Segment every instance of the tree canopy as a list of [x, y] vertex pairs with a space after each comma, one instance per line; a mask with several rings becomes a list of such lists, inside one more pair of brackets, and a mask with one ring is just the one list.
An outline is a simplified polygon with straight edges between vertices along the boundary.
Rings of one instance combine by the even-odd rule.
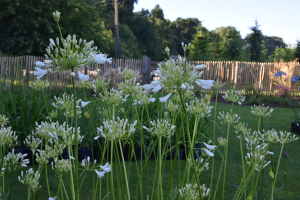
[[[121, 58], [140, 58], [145, 54], [153, 60], [163, 60], [167, 57], [164, 51], [167, 46], [171, 51], [171, 55], [183, 55], [182, 42], [186, 44], [192, 43], [187, 52], [188, 58], [192, 60], [227, 60], [254, 61], [258, 62], [282, 59], [288, 61], [300, 58], [300, 43], [298, 42], [297, 48], [288, 47], [280, 37], [263, 35], [256, 20], [254, 27], [250, 27], [250, 33], [243, 39], [239, 31], [234, 26], [220, 27], [213, 30], [209, 30], [202, 25], [200, 20], [196, 18], [178, 18], [174, 21], [165, 18], [163, 9], [157, 4], [151, 11], [144, 9], [138, 12], [133, 12], [134, 6], [139, 0], [118, 0], [119, 20], [119, 49]], [[99, 1], [89, 0], [71, 0], [67, 1], [57, 0], [48, 1], [44, 0], [39, 1], [27, 0], [0, 0], [0, 55], [45, 55], [45, 49], [49, 43], [49, 39], [59, 37], [59, 33], [57, 25], [53, 19], [52, 13], [58, 10], [61, 14], [60, 24], [63, 36], [76, 34], [78, 38], [95, 41], [95, 45], [102, 52], [114, 57], [114, 36], [115, 32], [114, 15], [114, 0], [103, 0]]]

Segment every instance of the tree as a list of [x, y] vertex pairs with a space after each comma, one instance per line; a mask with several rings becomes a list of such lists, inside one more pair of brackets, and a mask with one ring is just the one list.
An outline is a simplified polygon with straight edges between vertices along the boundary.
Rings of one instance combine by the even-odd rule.
[[61, 24], [63, 37], [65, 37], [69, 34], [76, 34], [78, 38], [95, 41], [95, 46], [98, 46], [98, 49], [105, 53], [110, 49], [109, 41], [111, 36], [111, 32], [107, 30], [98, 15], [94, 5], [90, 0], [82, 0], [60, 1], [57, 0], [51, 1], [42, 0], [38, 2], [31, 0], [0, 0], [0, 39], [1, 37], [0, 48], [0, 52], [10, 55], [23, 55], [27, 54], [36, 55], [45, 55], [45, 49], [49, 44], [49, 39], [52, 38], [60, 37], [57, 26], [51, 14], [57, 10], [61, 12], [60, 26]]
[[266, 56], [269, 58], [270, 55], [272, 55], [276, 48], [286, 48], [286, 45], [281, 37], [273, 36], [268, 36], [264, 35], [263, 37], [263, 41], [265, 41], [265, 44], [266, 48], [268, 51]]
[[178, 54], [183, 55], [183, 51], [181, 43], [183, 42], [186, 44], [192, 43], [191, 42], [193, 38], [193, 35], [197, 33], [197, 29], [196, 28], [202, 23], [196, 18], [186, 18], [188, 19], [177, 18], [175, 21], [171, 22], [170, 26], [170, 30], [172, 34], [174, 37], [174, 42], [176, 46], [176, 52], [177, 50]]
[[297, 62], [300, 62], [300, 41], [297, 41], [297, 45], [295, 51], [295, 59], [297, 59]]
[[259, 26], [257, 20], [255, 20], [255, 26], [249, 28], [251, 29], [252, 33], [247, 35], [246, 40], [249, 46], [250, 50], [250, 59], [251, 61], [260, 62], [264, 60], [265, 59], [263, 53], [263, 36], [262, 32], [259, 28]]
[[208, 40], [209, 36], [209, 32], [206, 28], [201, 25], [198, 27], [197, 28], [197, 33], [192, 37], [194, 38], [191, 43], [190, 52], [190, 59], [195, 60], [201, 60], [201, 61], [205, 60], [209, 60], [208, 49], [208, 44], [209, 46]]

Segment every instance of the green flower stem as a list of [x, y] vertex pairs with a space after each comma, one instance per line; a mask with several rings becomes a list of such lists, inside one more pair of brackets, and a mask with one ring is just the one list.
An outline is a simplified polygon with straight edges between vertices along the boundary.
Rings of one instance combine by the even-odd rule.
[[[72, 196], [72, 199], [74, 200], [75, 198], [74, 184], [73, 177], [72, 163], [71, 159], [69, 159], [70, 165], [71, 166], [70, 169], [70, 174], [69, 172], [70, 178], [70, 188]], [[68, 154], [71, 155], [72, 149], [70, 145], [68, 147]]]
[[[78, 132], [77, 128], [78, 128], [77, 124], [76, 101], [76, 93], [75, 78], [76, 77], [72, 76], [73, 90], [74, 101], [73, 104], [74, 114], [75, 132], [75, 165], [75, 173], [74, 171], [75, 183], [74, 187], [75, 189], [75, 200], [79, 200], [78, 183]], [[74, 72], [74, 67], [72, 67], [71, 71]]]
[[[48, 179], [48, 177], [47, 164], [45, 164], [45, 168], [46, 182], [48, 192], [48, 196], [51, 197], [49, 186]], [[48, 141], [46, 138], [45, 145], [48, 145]]]
[[43, 91], [42, 90], [42, 95], [45, 103], [46, 111], [47, 109], [47, 113], [49, 116], [49, 112], [46, 99]]
[[[216, 119], [217, 113], [216, 115], [217, 106], [217, 102], [219, 90], [217, 90], [216, 93], [216, 98], [214, 110], [214, 127], [213, 138], [213, 142], [214, 146], [216, 144], [215, 141], [216, 124]], [[212, 189], [213, 181], [214, 167], [214, 163], [215, 155], [213, 158], [212, 165], [211, 180], [210, 186]], [[209, 197], [208, 199], [210, 200], [211, 194], [212, 192], [209, 193]]]
[[[228, 124], [227, 133], [226, 139], [227, 141], [225, 148], [226, 149], [225, 154], [225, 159], [224, 172], [223, 185], [222, 196], [222, 200], [224, 200], [225, 188], [226, 172], [227, 162], [228, 146], [229, 141], [227, 140], [229, 140], [229, 136], [230, 124]], [[230, 113], [231, 111], [231, 115], [233, 115], [232, 111], [234, 103], [233, 101]]]
[[29, 185], [28, 188], [28, 193], [27, 200], [30, 200], [31, 198], [31, 190]]
[[59, 174], [59, 182], [56, 196], [58, 197], [60, 192], [62, 188], [62, 174]]
[[224, 200], [225, 188], [226, 172], [227, 161], [228, 147], [228, 142], [229, 136], [230, 124], [228, 124], [227, 133], [226, 139], [227, 141], [225, 148], [225, 161], [224, 170], [223, 185], [222, 196], [222, 200]]
[[114, 193], [113, 177], [113, 140], [111, 140], [111, 165], [110, 163], [111, 167], [111, 173], [110, 171], [111, 179], [111, 187], [112, 199], [115, 200]]
[[8, 199], [10, 200], [11, 199], [11, 195], [12, 185], [14, 181], [13, 182], [14, 174], [14, 170], [12, 170], [11, 180], [9, 194]]
[[119, 140], [119, 144], [122, 158], [124, 171], [125, 179], [127, 190], [128, 199], [130, 200], [130, 196], [129, 189], [128, 181], [126, 169], [125, 162], [124, 158], [123, 153], [122, 147], [120, 139]]
[[278, 163], [274, 179], [274, 182], [272, 187], [271, 200], [273, 200], [273, 195], [275, 187], [277, 176], [280, 163], [281, 158], [284, 145], [284, 143], [282, 143], [281, 151], [280, 152], [279, 156]]
[[67, 200], [69, 200], [67, 192], [64, 185], [64, 182], [62, 180], [62, 185], [66, 196], [67, 198]]
[[[179, 92], [180, 97], [183, 110], [185, 114], [186, 122], [187, 133], [189, 146], [190, 152], [189, 150], [189, 155], [191, 155], [191, 150], [193, 149], [192, 147], [191, 138], [189, 132], [189, 123], [188, 116], [185, 105], [184, 104], [183, 98], [180, 90], [178, 90]], [[192, 159], [193, 167], [194, 171], [197, 184], [200, 195], [200, 199], [202, 200], [203, 198], [202, 199], [202, 194], [200, 186], [200, 183], [198, 178], [196, 166], [195, 161], [192, 157], [191, 161]], [[179, 86], [178, 87], [179, 89]]]
[[[97, 193], [97, 189], [95, 192], [93, 189], [93, 195], [92, 199], [95, 200]], [[97, 188], [99, 180], [99, 178], [97, 178], [96, 184], [96, 188]]]
[[163, 160], [162, 155], [162, 147], [161, 149], [162, 143], [162, 136], [159, 136], [159, 145], [158, 149], [159, 153], [159, 171], [158, 186], [159, 187], [157, 191], [161, 198], [157, 198], [159, 199], [163, 199], [162, 181], [162, 158]]
[[[91, 118], [91, 117], [88, 105], [86, 105], [87, 109], [87, 111], [90, 117], [89, 116], [90, 122], [92, 125], [92, 127], [95, 135], [96, 132], [93, 122]], [[92, 155], [92, 160], [94, 160], [93, 145], [93, 141], [92, 143], [93, 139], [92, 136], [90, 131], [89, 130], [90, 134], [89, 134], [91, 142], [89, 143], [91, 143]], [[85, 100], [87, 103], [86, 93], [85, 88], [83, 88], [84, 92]]]
[[101, 195], [102, 197], [101, 192], [101, 178], [100, 180], [99, 187], [99, 191], [98, 200], [101, 200]]
[[245, 199], [247, 199], [246, 185], [245, 176], [245, 170], [244, 159], [242, 145], [242, 134], [240, 134], [240, 151], [242, 164], [243, 174], [243, 181], [244, 191]]
[[224, 161], [224, 157], [226, 150], [226, 148], [224, 147], [222, 159], [221, 165], [218, 178], [215, 191], [214, 196], [213, 200], [214, 199], [216, 198], [216, 194], [217, 192], [220, 179], [221, 174], [223, 167]]

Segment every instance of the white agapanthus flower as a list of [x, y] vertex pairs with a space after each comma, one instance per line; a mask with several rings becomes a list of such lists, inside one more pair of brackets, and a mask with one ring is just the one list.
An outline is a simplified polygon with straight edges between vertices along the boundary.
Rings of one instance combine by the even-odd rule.
[[227, 101], [229, 101], [240, 104], [241, 106], [242, 102], [246, 101], [245, 100], [245, 96], [243, 96], [243, 91], [235, 90], [228, 90], [228, 92], [227, 90], [223, 96], [223, 98]]
[[98, 136], [100, 136], [108, 140], [112, 140], [127, 139], [135, 132], [135, 128], [134, 128], [137, 123], [137, 121], [136, 120], [133, 124], [129, 124], [128, 121], [128, 119], [121, 119], [118, 117], [117, 116], [117, 120], [106, 120], [103, 122], [103, 126], [97, 127], [97, 132]]
[[81, 101], [81, 107], [84, 107], [90, 103], [90, 101], [87, 102]]
[[71, 165], [69, 161], [70, 160], [64, 159], [59, 160], [56, 158], [54, 163], [52, 162], [51, 161], [52, 168], [56, 173], [61, 174], [68, 173], [70, 171]]
[[163, 97], [159, 98], [160, 102], [166, 102], [172, 94], [173, 93], [169, 93], [169, 94]]
[[265, 107], [263, 103], [262, 105], [251, 107], [251, 113], [255, 115], [255, 116], [262, 117], [270, 117], [272, 112], [273, 112], [273, 109], [270, 109], [268, 113], [269, 106]]
[[0, 146], [4, 147], [4, 146], [8, 147], [12, 147], [16, 145], [16, 142], [18, 137], [16, 135], [15, 131], [12, 131], [12, 127], [8, 127], [6, 128], [4, 127], [0, 129]]
[[186, 108], [187, 112], [188, 112], [195, 115], [200, 116], [201, 118], [205, 117], [209, 117], [211, 112], [212, 106], [210, 106], [210, 103], [206, 100], [208, 96], [206, 96], [199, 99], [200, 98], [196, 98], [193, 100], [189, 102], [191, 103], [186, 103]]
[[98, 178], [103, 178], [106, 172], [101, 172], [95, 169], [96, 175], [97, 173]]
[[35, 67], [36, 72], [35, 70], [34, 75], [37, 75], [37, 79], [40, 79], [41, 78], [48, 73], [48, 70], [44, 70], [39, 67]]
[[157, 137], [161, 136], [169, 138], [170, 137], [174, 135], [175, 127], [176, 129], [175, 125], [170, 124], [170, 122], [169, 121], [165, 119], [160, 119], [162, 120], [157, 119], [157, 121], [150, 121], [151, 126], [152, 127], [148, 128], [144, 126], [143, 127], [144, 129], [150, 132], [153, 136], [157, 136]]
[[111, 171], [111, 167], [109, 163], [107, 163], [103, 166], [100, 165], [100, 168], [105, 172], [110, 172]]
[[25, 167], [30, 163], [29, 159], [24, 159], [27, 155], [28, 154], [24, 154], [20, 153], [16, 154], [15, 153], [13, 148], [11, 153], [10, 151], [6, 156], [4, 156], [3, 168], [4, 168], [10, 172], [10, 171], [14, 171], [20, 168]]
[[7, 123], [8, 125], [9, 120], [8, 117], [7, 119], [5, 115], [0, 115], [0, 124], [2, 129]]
[[228, 112], [225, 114], [224, 110], [223, 113], [219, 112], [220, 117], [219, 115], [218, 118], [220, 120], [222, 124], [234, 124], [238, 123], [240, 118], [237, 114], [233, 114], [230, 112]]
[[194, 82], [201, 87], [206, 90], [211, 89], [213, 86], [214, 81], [212, 80], [206, 80], [198, 79]]
[[[200, 187], [201, 191], [200, 191], [197, 189], [199, 188], [197, 184], [194, 185], [190, 184], [185, 184], [187, 185], [183, 188], [178, 190], [183, 200], [198, 200], [202, 195], [202, 198], [203, 198], [209, 195], [210, 189], [205, 187], [205, 184], [201, 186]], [[203, 194], [201, 195], [200, 192], [201, 192]]]
[[21, 175], [22, 176], [18, 176], [18, 178], [19, 182], [30, 187], [31, 191], [35, 193], [35, 191], [36, 193], [41, 186], [39, 184], [39, 180], [40, 176], [39, 171], [34, 172], [32, 168], [31, 168], [25, 172], [25, 175], [24, 175], [22, 170]]
[[86, 75], [82, 74], [79, 70], [78, 73], [79, 81], [88, 81], [89, 79], [89, 75]]
[[[54, 96], [54, 99], [57, 101], [52, 103], [52, 105], [58, 110], [62, 110], [65, 116], [68, 117], [74, 117], [74, 107], [73, 102], [74, 104], [74, 99], [73, 95], [67, 95], [65, 92], [62, 96], [62, 97], [63, 98]], [[81, 113], [81, 107], [79, 106], [81, 102], [81, 99], [80, 99], [76, 101], [76, 111], [77, 117], [79, 117], [80, 119]]]

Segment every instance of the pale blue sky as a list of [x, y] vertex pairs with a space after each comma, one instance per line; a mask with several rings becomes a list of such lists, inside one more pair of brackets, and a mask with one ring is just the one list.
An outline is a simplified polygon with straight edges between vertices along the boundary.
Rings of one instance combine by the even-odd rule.
[[254, 20], [257, 19], [263, 34], [270, 36], [277, 36], [282, 37], [285, 43], [295, 45], [297, 40], [300, 40], [300, 0], [225, 0], [208, 0], [204, 1], [198, 0], [138, 0], [138, 4], [135, 3], [134, 12], [140, 11], [143, 8], [151, 11], [158, 3], [163, 10], [165, 18], [174, 21], [177, 17], [186, 18], [190, 17], [199, 19], [207, 29], [212, 30], [221, 26], [235, 26], [240, 32], [243, 38], [250, 32], [249, 27], [254, 26]]

